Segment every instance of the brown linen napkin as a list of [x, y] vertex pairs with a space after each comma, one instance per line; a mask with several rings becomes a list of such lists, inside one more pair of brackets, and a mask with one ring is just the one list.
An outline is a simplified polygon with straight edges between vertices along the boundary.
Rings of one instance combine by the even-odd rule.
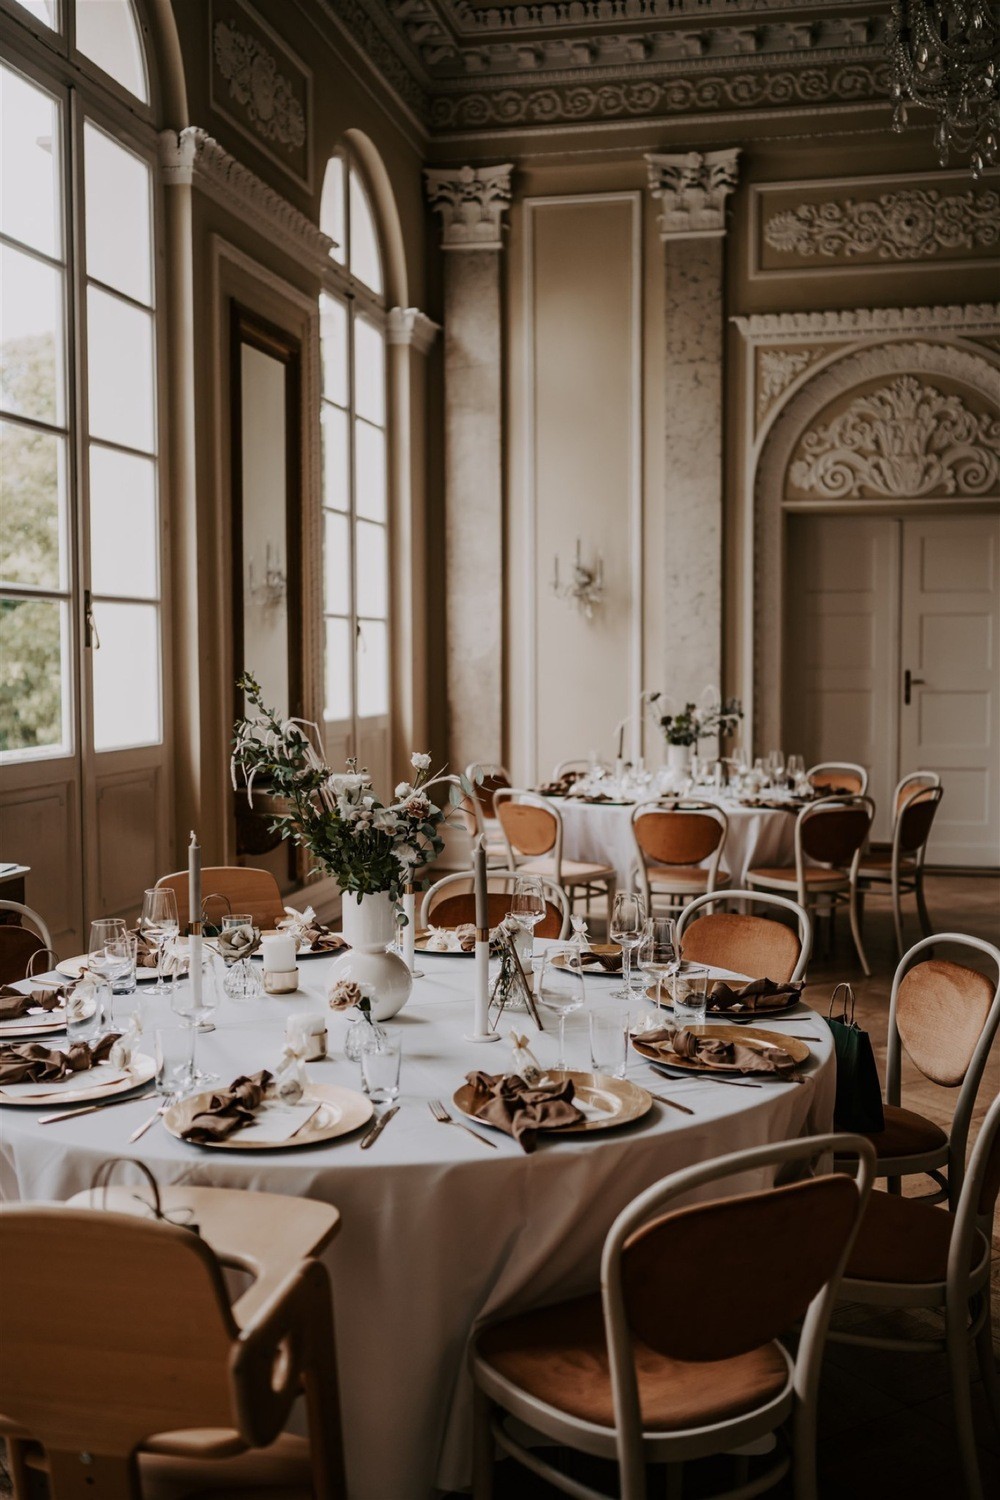
[[715, 983], [709, 1001], [708, 1011], [719, 1014], [736, 1013], [742, 1014], [759, 1013], [781, 1009], [800, 999], [804, 985], [804, 981], [779, 985], [766, 977], [748, 982], [742, 989], [735, 989], [723, 980]]
[[463, 953], [474, 953], [476, 946], [476, 929], [473, 923], [464, 923], [454, 929], [455, 936]]
[[664, 1063], [669, 1064], [677, 1058], [694, 1061], [707, 1068], [730, 1072], [787, 1075], [793, 1072], [796, 1065], [791, 1056], [779, 1047], [770, 1047], [761, 1052], [741, 1042], [727, 1042], [717, 1038], [699, 1037], [685, 1028], [676, 1031], [660, 1030], [643, 1033], [640, 1039], [642, 1043], [655, 1049]]
[[309, 939], [312, 951], [336, 952], [349, 946], [345, 938], [341, 935], [324, 926], [308, 929], [306, 935]]
[[622, 965], [622, 955], [621, 950], [611, 953], [604, 953], [596, 952], [591, 949], [580, 953], [580, 963], [583, 968], [600, 968], [607, 973], [617, 973], [621, 971]]
[[266, 1069], [250, 1077], [238, 1076], [228, 1088], [213, 1094], [207, 1107], [194, 1116], [181, 1133], [181, 1138], [196, 1144], [224, 1140], [244, 1126], [252, 1122], [265, 1097], [273, 1075]]
[[13, 1084], [54, 1082], [78, 1072], [86, 1071], [108, 1058], [114, 1045], [119, 1039], [119, 1033], [109, 1033], [92, 1045], [85, 1042], [72, 1043], [65, 1051], [50, 1049], [39, 1043], [26, 1043], [0, 1047], [0, 1088]]
[[535, 1151], [538, 1130], [555, 1130], [584, 1120], [585, 1116], [573, 1103], [574, 1087], [571, 1079], [530, 1087], [518, 1075], [492, 1075], [478, 1070], [467, 1075], [467, 1081], [473, 1087], [472, 1113], [478, 1118], [501, 1129], [513, 1137], [526, 1154]]
[[47, 1012], [58, 1008], [63, 1002], [66, 992], [66, 986], [59, 986], [35, 989], [25, 994], [13, 986], [5, 985], [0, 988], [0, 1022], [19, 1019], [26, 1015], [30, 1008], [41, 1009]]
[[130, 931], [129, 935], [136, 938], [136, 968], [156, 968], [158, 947], [152, 944], [141, 929], [137, 928]]

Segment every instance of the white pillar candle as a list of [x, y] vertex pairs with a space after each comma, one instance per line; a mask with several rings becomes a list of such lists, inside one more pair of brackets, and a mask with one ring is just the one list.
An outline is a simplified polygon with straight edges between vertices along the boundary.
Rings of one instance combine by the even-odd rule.
[[200, 1006], [202, 998], [203, 974], [203, 948], [201, 910], [201, 851], [194, 831], [191, 830], [189, 845], [189, 871], [188, 916], [190, 932], [189, 979], [193, 1003]]
[[475, 1012], [474, 1033], [470, 1040], [491, 1041], [499, 1039], [499, 1034], [489, 1030], [489, 925], [485, 839], [483, 835], [474, 842], [473, 868], [474, 872], [476, 938], [475, 949]]
[[264, 970], [268, 972], [288, 973], [296, 967], [296, 947], [294, 937], [284, 934], [263, 937], [261, 946]]
[[403, 902], [403, 911], [406, 921], [403, 930], [403, 958], [412, 976], [414, 972], [415, 960], [415, 893], [412, 887], [408, 886], [404, 891]]

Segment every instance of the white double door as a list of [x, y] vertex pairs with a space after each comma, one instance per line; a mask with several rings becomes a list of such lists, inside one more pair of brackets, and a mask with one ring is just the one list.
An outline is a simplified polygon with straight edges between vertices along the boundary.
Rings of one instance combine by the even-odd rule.
[[893, 787], [901, 775], [920, 768], [939, 771], [945, 791], [928, 850], [928, 860], [945, 865], [997, 866], [1000, 860], [1000, 513], [918, 517], [789, 514], [787, 536], [784, 722], [785, 747], [802, 750], [809, 764], [824, 760], [846, 760], [866, 765], [877, 810], [876, 839], [891, 836]]

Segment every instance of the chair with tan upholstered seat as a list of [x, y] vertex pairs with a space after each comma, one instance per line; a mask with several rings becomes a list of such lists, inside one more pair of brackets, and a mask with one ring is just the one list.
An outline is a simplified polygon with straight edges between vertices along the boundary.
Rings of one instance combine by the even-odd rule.
[[823, 762], [812, 767], [805, 776], [813, 790], [824, 796], [837, 795], [866, 795], [868, 788], [868, 770], [859, 764], [843, 762]]
[[[423, 897], [420, 913], [420, 926], [425, 929], [430, 926], [451, 927], [475, 922], [474, 872], [458, 872], [441, 878], [430, 887]], [[539, 877], [543, 888], [546, 910], [545, 915], [534, 929], [534, 935], [540, 938], [566, 939], [570, 926], [569, 901], [563, 888], [547, 877]], [[490, 928], [496, 927], [509, 912], [514, 885], [518, 877], [516, 873], [490, 871], [487, 878], [487, 888]]]
[[871, 973], [862, 942], [858, 905], [858, 872], [862, 851], [869, 836], [875, 809], [870, 797], [852, 796], [828, 797], [803, 808], [797, 815], [794, 840], [795, 864], [790, 867], [753, 867], [746, 872], [746, 884], [752, 890], [769, 890], [793, 895], [802, 907], [828, 910], [832, 924], [837, 904], [847, 904], [852, 935], [859, 960], [866, 977]]
[[637, 882], [651, 916], [655, 908], [678, 913], [695, 896], [714, 891], [721, 885], [728, 884], [729, 874], [720, 864], [728, 830], [728, 820], [724, 811], [713, 804], [699, 804], [667, 810], [653, 802], [637, 805], [632, 814], [631, 825], [636, 854]]
[[975, 1344], [984, 1387], [998, 1432], [1000, 1428], [1000, 1384], [992, 1338], [991, 1297], [991, 1241], [994, 1215], [1000, 1184], [1000, 1097], [993, 1102], [977, 1138], [954, 1212], [916, 1200], [881, 1192], [871, 1193], [840, 1289], [841, 1300], [879, 1308], [932, 1309], [944, 1318], [943, 1330], [936, 1334], [922, 1317], [917, 1338], [834, 1328], [829, 1337], [843, 1343], [920, 1353], [943, 1349], [947, 1354], [956, 1427], [968, 1500], [984, 1500], [972, 1419], [970, 1377], [970, 1343]]
[[[715, 896], [707, 895], [693, 900], [681, 914], [676, 928], [682, 956], [688, 961], [723, 969], [755, 979], [768, 978], [779, 985], [804, 979], [811, 952], [812, 924], [808, 912], [789, 898], [760, 892], [727, 890]], [[719, 909], [735, 905], [762, 907], [774, 916], [763, 916]], [[777, 918], [787, 916], [795, 918], [796, 928]]]
[[892, 901], [897, 958], [903, 955], [902, 897], [908, 894], [914, 894], [924, 937], [931, 936], [932, 927], [925, 900], [923, 884], [924, 857], [934, 818], [943, 795], [939, 780], [934, 773], [917, 772], [902, 780], [897, 788], [894, 803], [895, 809], [891, 850], [885, 853], [869, 851], [863, 855], [858, 872], [862, 899], [875, 894], [889, 895]]
[[509, 868], [520, 873], [545, 875], [565, 890], [572, 908], [578, 900], [584, 899], [588, 912], [592, 898], [606, 897], [609, 910], [616, 879], [615, 870], [610, 865], [566, 860], [563, 856], [563, 822], [560, 813], [543, 798], [532, 793], [502, 787], [494, 793], [494, 805], [507, 847]]
[[[475, 1334], [469, 1359], [476, 1392], [473, 1500], [490, 1500], [495, 1445], [566, 1493], [589, 1500], [603, 1500], [598, 1491], [580, 1486], [539, 1454], [540, 1441], [617, 1461], [621, 1500], [646, 1500], [648, 1463], [676, 1465], [744, 1447], [792, 1423], [796, 1497], [815, 1497], [816, 1401], [824, 1337], [836, 1291], [872, 1182], [872, 1150], [866, 1141], [852, 1136], [822, 1136], [743, 1151], [679, 1171], [641, 1194], [619, 1215], [604, 1241], [599, 1292], [489, 1324]], [[738, 1175], [757, 1174], [767, 1182], [776, 1167], [785, 1177], [793, 1167], [800, 1180], [677, 1209], [679, 1197], [702, 1196], [707, 1186]], [[752, 1296], [678, 1295], [678, 1267], [697, 1267], [698, 1284], [710, 1289], [730, 1284], [735, 1257], [754, 1271]], [[768, 1471], [724, 1494], [744, 1497], [762, 1493], [793, 1467], [783, 1436]], [[833, 1146], [857, 1154], [856, 1176], [804, 1175]], [[800, 1318], [805, 1319], [795, 1359], [779, 1340]], [[508, 1418], [532, 1432], [529, 1441], [509, 1427]]]
[[[224, 898], [232, 912], [250, 914], [256, 927], [272, 930], [284, 916], [284, 904], [275, 878], [268, 870], [252, 867], [207, 867], [202, 869], [202, 890], [205, 902], [209, 905], [212, 895]], [[175, 890], [180, 929], [183, 933], [192, 918], [188, 908], [188, 874], [187, 870], [161, 877], [155, 884]]]

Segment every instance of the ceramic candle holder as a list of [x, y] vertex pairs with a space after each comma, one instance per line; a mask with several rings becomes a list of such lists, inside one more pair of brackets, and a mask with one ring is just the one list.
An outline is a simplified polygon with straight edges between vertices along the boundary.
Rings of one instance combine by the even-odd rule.
[[299, 971], [297, 966], [287, 971], [273, 971], [265, 968], [263, 972], [264, 988], [268, 994], [282, 994], [293, 993], [298, 989], [299, 977]]

